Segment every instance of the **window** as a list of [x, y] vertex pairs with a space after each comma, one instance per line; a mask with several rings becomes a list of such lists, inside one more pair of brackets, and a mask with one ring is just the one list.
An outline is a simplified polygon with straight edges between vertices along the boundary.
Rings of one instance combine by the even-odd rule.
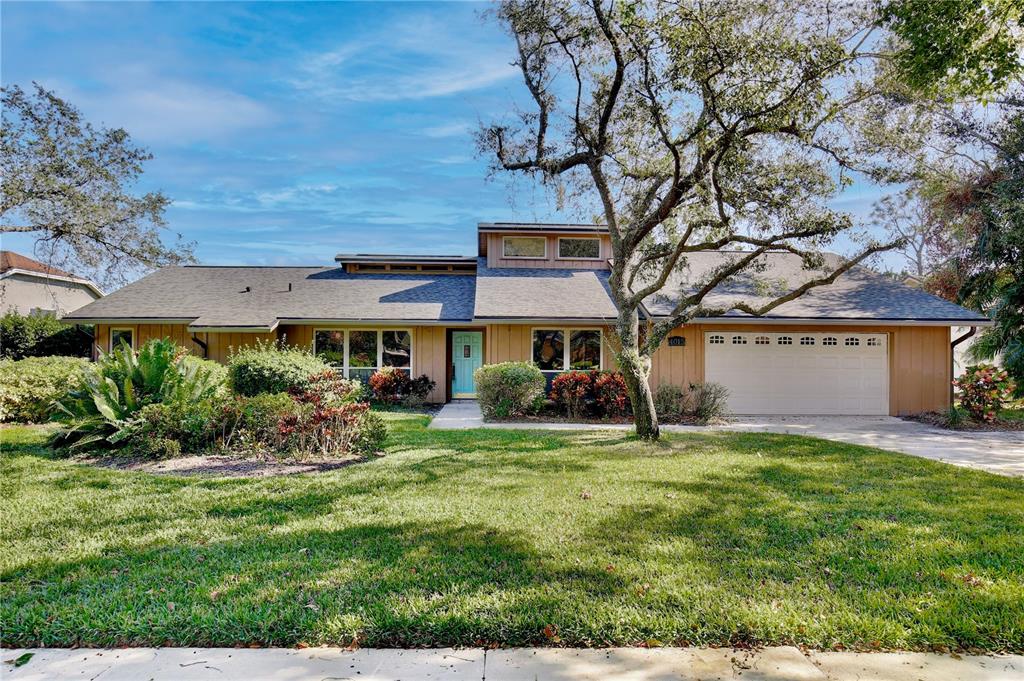
[[859, 346], [860, 342], [859, 338], [853, 337], [847, 337], [844, 342], [844, 346]]
[[602, 338], [600, 329], [534, 329], [533, 334], [533, 361], [544, 372], [559, 372], [567, 369], [576, 370], [597, 370], [601, 369], [602, 349]]
[[769, 345], [770, 341], [769, 337], [765, 336], [757, 336], [754, 341], [756, 345]]
[[878, 338], [868, 338], [866, 344], [869, 346], [880, 346], [882, 341]]
[[805, 346], [811, 346], [815, 345], [815, 339], [812, 337], [800, 337], [800, 345]]
[[545, 259], [547, 256], [546, 251], [547, 237], [504, 237], [503, 242], [503, 257], [508, 258], [534, 258]]
[[732, 345], [743, 345], [747, 344], [747, 339], [742, 336], [732, 336]]
[[713, 335], [709, 337], [709, 344], [724, 344], [725, 340], [724, 336], [717, 335]]
[[836, 346], [838, 343], [837, 338], [833, 337], [825, 337], [822, 341], [822, 345], [827, 346]]
[[315, 354], [342, 371], [346, 377], [367, 381], [374, 372], [383, 367], [395, 367], [411, 374], [412, 344], [411, 333], [407, 330], [358, 330], [323, 329], [314, 331], [314, 350]]
[[600, 239], [596, 238], [558, 238], [558, 257], [565, 259], [600, 259]]
[[777, 340], [777, 345], [792, 345], [792, 338], [787, 336], [780, 336]]
[[133, 329], [129, 328], [112, 328], [110, 331], [110, 350], [113, 351], [119, 348], [122, 344], [126, 344], [130, 348], [134, 348]]
[[576, 330], [570, 332], [569, 359], [570, 370], [599, 370], [601, 366], [601, 332], [597, 330]]

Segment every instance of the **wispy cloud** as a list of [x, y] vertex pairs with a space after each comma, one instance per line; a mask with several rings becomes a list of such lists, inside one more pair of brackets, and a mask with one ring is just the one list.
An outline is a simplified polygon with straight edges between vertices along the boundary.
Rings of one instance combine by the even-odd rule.
[[468, 134], [471, 129], [471, 125], [466, 122], [455, 121], [455, 122], [427, 127], [422, 130], [424, 135], [431, 138], [444, 138], [460, 136]]
[[365, 34], [354, 40], [303, 58], [297, 68], [297, 76], [288, 80], [293, 87], [322, 98], [364, 102], [386, 102], [447, 96], [487, 87], [518, 75], [518, 70], [510, 64], [505, 51], [496, 49], [493, 43], [474, 42], [473, 38], [428, 15], [404, 18], [378, 32]]

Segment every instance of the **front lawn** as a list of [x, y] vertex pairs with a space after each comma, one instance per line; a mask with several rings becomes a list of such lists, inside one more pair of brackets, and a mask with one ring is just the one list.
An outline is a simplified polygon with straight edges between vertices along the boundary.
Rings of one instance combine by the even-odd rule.
[[690, 644], [799, 643], [817, 647], [954, 648], [1024, 652], [1024, 481], [871, 449], [792, 436], [727, 433], [674, 435], [657, 445], [640, 444], [625, 434], [485, 430], [456, 432], [427, 431], [423, 415], [387, 413], [393, 433], [386, 457], [325, 473], [261, 479], [181, 478], [95, 468], [48, 458], [40, 428], [4, 428], [0, 475], [4, 502], [0, 580], [0, 637], [8, 646], [130, 645], [359, 644], [364, 646]]

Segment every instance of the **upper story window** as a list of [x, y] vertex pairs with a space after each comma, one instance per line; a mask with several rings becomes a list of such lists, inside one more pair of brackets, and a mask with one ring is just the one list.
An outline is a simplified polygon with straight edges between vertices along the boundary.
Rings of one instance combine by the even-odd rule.
[[548, 256], [546, 252], [547, 246], [547, 237], [507, 236], [503, 238], [503, 257], [508, 258], [519, 258], [544, 259]]
[[558, 257], [562, 259], [584, 259], [593, 260], [600, 259], [600, 239], [594, 238], [562, 237], [558, 239]]

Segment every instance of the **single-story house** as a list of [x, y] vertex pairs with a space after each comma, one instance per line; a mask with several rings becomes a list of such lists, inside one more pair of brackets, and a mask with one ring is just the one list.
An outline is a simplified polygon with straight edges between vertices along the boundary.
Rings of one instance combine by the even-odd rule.
[[[611, 328], [617, 312], [608, 290], [611, 250], [608, 229], [592, 225], [480, 223], [477, 256], [337, 255], [334, 267], [177, 266], [164, 268], [75, 312], [67, 319], [97, 324], [97, 351], [119, 343], [138, 344], [155, 337], [171, 337], [197, 354], [224, 362], [232, 349], [260, 341], [279, 341], [309, 349], [337, 365], [347, 376], [365, 378], [381, 366], [395, 366], [437, 381], [431, 402], [475, 396], [473, 371], [483, 364], [514, 360], [535, 362], [549, 377], [570, 369], [614, 369]], [[654, 356], [651, 384], [715, 381], [729, 387], [731, 410], [740, 414], [905, 414], [944, 409], [949, 405], [952, 358], [950, 327], [990, 324], [986, 317], [857, 266], [828, 286], [817, 288], [759, 318], [739, 313], [696, 319], [672, 332]], [[705, 303], [726, 305], [737, 298], [753, 300], [791, 289], [821, 272], [806, 270], [797, 256], [782, 252], [765, 256], [756, 275], [737, 276], [716, 289]], [[717, 251], [691, 254], [677, 281], [644, 302], [644, 314], [653, 320], [670, 312], [673, 294], [737, 254]]]
[[103, 291], [91, 281], [14, 252], [3, 250], [0, 254], [0, 313], [12, 310], [24, 315], [49, 315], [61, 317], [103, 296]]

